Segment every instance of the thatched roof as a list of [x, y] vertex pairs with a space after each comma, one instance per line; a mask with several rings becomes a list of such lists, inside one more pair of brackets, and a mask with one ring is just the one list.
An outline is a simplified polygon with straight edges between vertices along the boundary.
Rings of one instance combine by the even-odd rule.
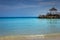
[[56, 11], [58, 10], [54, 7], [49, 10], [51, 11]]

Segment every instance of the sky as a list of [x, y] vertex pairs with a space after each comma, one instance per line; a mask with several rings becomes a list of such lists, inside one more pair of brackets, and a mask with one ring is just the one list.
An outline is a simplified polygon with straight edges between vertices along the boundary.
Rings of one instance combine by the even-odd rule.
[[0, 0], [0, 17], [36, 17], [40, 15], [45, 14], [50, 11], [48, 10], [54, 6], [58, 9], [59, 12], [60, 10], [60, 0]]

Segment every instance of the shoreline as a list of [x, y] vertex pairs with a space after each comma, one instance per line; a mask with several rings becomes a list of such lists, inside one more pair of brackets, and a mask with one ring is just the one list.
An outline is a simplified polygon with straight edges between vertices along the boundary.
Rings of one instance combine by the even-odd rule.
[[47, 39], [48, 40], [50, 39], [51, 40], [55, 39], [53, 40], [58, 39], [60, 39], [60, 33], [58, 34], [51, 34], [39, 35], [19, 35], [11, 36], [13, 35], [9, 36], [0, 36], [0, 40], [42, 40], [40, 39], [45, 40]]

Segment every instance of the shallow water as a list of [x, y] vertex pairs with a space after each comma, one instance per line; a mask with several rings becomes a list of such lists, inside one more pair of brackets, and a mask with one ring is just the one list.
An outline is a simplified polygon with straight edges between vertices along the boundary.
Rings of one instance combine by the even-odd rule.
[[31, 18], [0, 18], [0, 36], [13, 35], [34, 35], [47, 34], [56, 33], [60, 33], [60, 19], [45, 19]]

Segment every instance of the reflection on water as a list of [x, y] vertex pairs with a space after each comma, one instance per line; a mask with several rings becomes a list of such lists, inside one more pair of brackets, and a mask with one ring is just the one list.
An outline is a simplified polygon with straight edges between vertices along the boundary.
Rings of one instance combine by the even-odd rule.
[[59, 33], [60, 31], [59, 24], [60, 26], [59, 22], [60, 20], [58, 19], [48, 19], [47, 22], [49, 24], [47, 24], [49, 28], [50, 31], [48, 32], [55, 33]]

